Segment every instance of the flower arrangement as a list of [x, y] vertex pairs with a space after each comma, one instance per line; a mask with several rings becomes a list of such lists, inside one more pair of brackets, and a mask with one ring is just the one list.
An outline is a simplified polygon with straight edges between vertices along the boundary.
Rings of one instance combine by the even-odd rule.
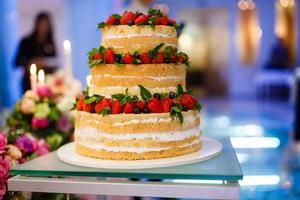
[[[20, 101], [16, 104], [7, 120], [5, 125], [0, 133], [0, 198], [8, 199], [11, 197], [6, 191], [6, 185], [9, 174], [9, 169], [17, 165], [32, 159], [43, 155], [58, 148], [72, 139], [72, 134], [74, 129], [73, 118], [70, 111], [73, 106], [73, 100], [80, 90], [81, 86], [69, 88], [65, 81], [66, 79], [60, 74], [56, 74], [47, 77], [45, 83], [37, 86], [35, 90], [28, 90], [23, 96]], [[16, 193], [13, 195], [21, 195]], [[76, 84], [71, 83], [75, 86]]]

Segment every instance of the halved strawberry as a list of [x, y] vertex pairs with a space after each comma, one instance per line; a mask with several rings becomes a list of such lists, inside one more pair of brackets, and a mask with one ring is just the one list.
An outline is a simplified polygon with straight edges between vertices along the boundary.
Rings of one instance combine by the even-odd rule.
[[154, 98], [150, 100], [149, 100], [147, 104], [147, 108], [148, 108], [150, 112], [155, 113], [162, 113], [164, 111], [163, 108], [161, 101], [155, 98]]
[[142, 101], [138, 101], [137, 103], [136, 101], [136, 107], [140, 109], [141, 110], [143, 110], [144, 109], [146, 104]]
[[114, 101], [112, 101], [111, 106], [111, 110], [112, 114], [118, 114], [122, 112], [122, 106], [120, 102], [116, 100]]
[[164, 54], [162, 52], [158, 52], [154, 57], [152, 60], [152, 63], [157, 64], [165, 62], [164, 61]]
[[96, 52], [93, 57], [93, 60], [97, 60], [101, 59], [101, 54], [98, 52]]
[[134, 103], [131, 102], [127, 102], [124, 107], [123, 112], [126, 113], [133, 113], [134, 111]]
[[93, 105], [92, 104], [88, 104], [84, 103], [83, 102], [82, 107], [85, 112], [91, 112], [91, 110]]
[[192, 96], [188, 94], [182, 94], [181, 99], [181, 105], [184, 106], [189, 109], [193, 109], [197, 102], [197, 100]]
[[172, 104], [172, 100], [170, 98], [166, 98], [162, 100], [162, 105], [164, 113], [165, 112], [170, 112]]
[[132, 12], [128, 11], [124, 13], [120, 20], [120, 24], [125, 25], [133, 25], [134, 23], [135, 18], [136, 20], [136, 15]]
[[139, 57], [140, 59], [143, 64], [147, 64], [151, 63], [151, 59], [149, 55], [150, 54], [146, 52], [146, 53], [139, 54], [141, 55]]
[[132, 64], [134, 61], [134, 57], [130, 54], [128, 53], [124, 55], [123, 59], [122, 59], [124, 63], [128, 64]]
[[166, 25], [164, 26], [168, 25], [168, 21], [169, 23], [168, 18], [169, 17], [164, 16], [162, 17], [160, 17], [160, 24], [162, 25]]
[[113, 64], [115, 59], [115, 54], [113, 50], [111, 49], [107, 49], [104, 54], [104, 59], [107, 64]]
[[177, 62], [180, 63], [184, 63], [188, 60], [188, 56], [184, 53], [180, 52], [179, 54], [178, 52], [177, 58]]
[[99, 113], [103, 110], [108, 107], [109, 108], [111, 104], [111, 99], [105, 98], [103, 100], [96, 104], [95, 108], [95, 112], [98, 113]]
[[109, 17], [106, 21], [105, 24], [108, 25], [113, 25], [117, 23], [117, 21], [112, 15], [110, 16]]
[[150, 18], [146, 15], [140, 15], [140, 16], [136, 18], [134, 22], [136, 25], [147, 24], [147, 23], [149, 19]]

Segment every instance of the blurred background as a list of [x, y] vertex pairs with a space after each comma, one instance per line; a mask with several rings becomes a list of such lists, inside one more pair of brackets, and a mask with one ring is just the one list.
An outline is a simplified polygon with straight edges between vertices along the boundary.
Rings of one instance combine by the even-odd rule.
[[[97, 23], [104, 21], [112, 13], [121, 13], [127, 9], [144, 11], [155, 4], [167, 4], [170, 10], [169, 15], [180, 23], [182, 28], [179, 35], [179, 48], [188, 54], [192, 63], [191, 67], [188, 71], [187, 82], [197, 95], [204, 106], [202, 127], [205, 135], [213, 137], [230, 137], [246, 178], [242, 182], [242, 199], [300, 199], [300, 148], [296, 139], [300, 139], [299, 121], [296, 112], [300, 100], [297, 96], [297, 66], [300, 66], [300, 2], [296, 0], [196, 0], [100, 0], [53, 0], [49, 1], [33, 0], [0, 0], [0, 108], [3, 114], [0, 121], [5, 121], [5, 114], [20, 99], [29, 76], [29, 63], [34, 61], [48, 73], [65, 68], [85, 86], [89, 70], [86, 53], [91, 49], [100, 45], [101, 33], [97, 28]], [[31, 40], [34, 36], [45, 45], [33, 45]], [[48, 37], [39, 37], [40, 33]], [[27, 73], [27, 81], [23, 78]]]

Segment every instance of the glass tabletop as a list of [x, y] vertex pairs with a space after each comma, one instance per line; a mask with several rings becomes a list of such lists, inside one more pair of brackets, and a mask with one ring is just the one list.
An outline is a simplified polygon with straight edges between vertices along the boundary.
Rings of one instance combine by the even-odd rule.
[[11, 174], [15, 175], [38, 176], [73, 176], [96, 177], [102, 177], [107, 178], [111, 177], [122, 178], [135, 178], [158, 179], [189, 179], [212, 180], [223, 180], [232, 181], [241, 180], [243, 176], [241, 169], [234, 150], [228, 138], [221, 139], [217, 139], [223, 144], [223, 149], [221, 154], [211, 159], [192, 164], [188, 164], [179, 166], [148, 169], [131, 170], [105, 169], [82, 167], [69, 164], [60, 161], [55, 151], [44, 156], [40, 157], [11, 169]]

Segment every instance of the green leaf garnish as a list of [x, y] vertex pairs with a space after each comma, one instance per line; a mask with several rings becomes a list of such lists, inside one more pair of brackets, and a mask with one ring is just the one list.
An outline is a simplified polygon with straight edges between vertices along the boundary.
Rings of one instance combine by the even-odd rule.
[[111, 113], [111, 109], [108, 107], [104, 108], [101, 112], [98, 113], [101, 114], [103, 115], [101, 116], [105, 116]]
[[102, 23], [98, 23], [97, 28], [99, 29], [103, 29], [105, 26], [105, 22], [100, 22]]
[[170, 116], [173, 118], [178, 117], [181, 125], [182, 124], [183, 124], [184, 119], [182, 113], [181, 114], [182, 109], [181, 111], [181, 106], [178, 104], [176, 104], [172, 106], [171, 109]]
[[90, 97], [89, 97], [84, 100], [84, 103], [89, 104], [93, 103], [97, 103], [101, 101], [104, 97], [99, 95], [94, 95]]
[[118, 14], [112, 14], [112, 15], [116, 20], [120, 20], [121, 18], [122, 17]]
[[102, 55], [105, 53], [106, 49], [105, 47], [101, 45], [99, 48], [99, 53]]
[[152, 96], [149, 90], [148, 90], [144, 87], [142, 85], [138, 85], [140, 89], [140, 95], [144, 101], [148, 101]]
[[194, 107], [193, 109], [199, 112], [201, 112], [203, 106], [199, 103], [197, 103]]
[[180, 95], [184, 93], [184, 92], [183, 88], [181, 84], [180, 83], [177, 87], [177, 91], [178, 95]]
[[160, 44], [154, 48], [154, 49], [149, 51], [150, 58], [151, 56], [152, 58], [156, 56], [159, 50], [164, 44], [165, 43], [162, 43]]

